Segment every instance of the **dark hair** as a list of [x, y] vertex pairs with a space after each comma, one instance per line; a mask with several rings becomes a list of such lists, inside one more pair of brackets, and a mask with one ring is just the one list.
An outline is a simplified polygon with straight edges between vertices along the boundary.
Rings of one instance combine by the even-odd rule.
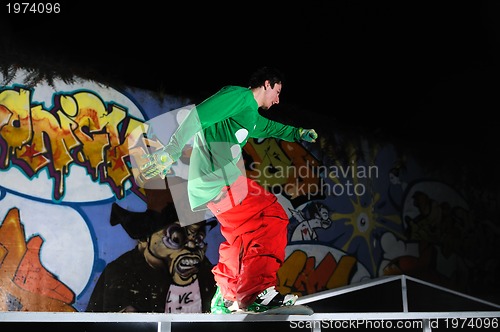
[[283, 84], [284, 80], [284, 76], [278, 69], [271, 67], [262, 67], [254, 72], [250, 77], [249, 82], [249, 86], [251, 89], [263, 86], [266, 80], [269, 80], [272, 89], [276, 83]]

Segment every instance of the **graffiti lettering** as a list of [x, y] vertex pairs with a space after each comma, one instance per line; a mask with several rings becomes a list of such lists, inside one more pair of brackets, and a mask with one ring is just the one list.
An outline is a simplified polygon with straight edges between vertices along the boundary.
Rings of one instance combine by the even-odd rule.
[[[62, 94], [55, 96], [55, 106], [47, 111], [40, 105], [34, 105], [31, 100], [32, 91], [20, 88], [0, 90], [0, 169], [7, 169], [12, 163], [20, 167], [28, 177], [32, 177], [45, 167], [54, 181], [53, 197], [58, 201], [64, 196], [64, 177], [69, 175], [69, 166], [73, 163], [86, 168], [93, 181], [109, 184], [115, 195], [121, 199], [124, 195], [124, 184], [132, 175], [127, 163], [128, 151], [127, 141], [133, 130], [139, 126], [145, 126], [143, 122], [127, 116], [126, 109], [118, 105], [106, 103], [92, 92], [82, 91], [72, 94]], [[138, 137], [133, 140], [142, 139]]]
[[172, 302], [171, 297], [171, 291], [168, 291], [166, 299], [166, 302], [167, 304]]
[[304, 251], [298, 250], [291, 253], [278, 272], [280, 290], [285, 293], [292, 293], [304, 295], [311, 294], [349, 284], [349, 278], [352, 274], [353, 269], [355, 268], [356, 258], [349, 256], [342, 256], [337, 263], [332, 253], [327, 253], [316, 267], [316, 257], [308, 257]]
[[192, 292], [187, 292], [189, 293], [186, 293], [179, 295], [179, 303], [183, 303], [187, 304], [194, 301], [190, 298]]

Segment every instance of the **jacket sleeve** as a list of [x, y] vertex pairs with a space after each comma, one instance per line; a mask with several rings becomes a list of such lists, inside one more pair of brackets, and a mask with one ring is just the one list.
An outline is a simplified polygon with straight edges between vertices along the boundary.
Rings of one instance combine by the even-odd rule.
[[258, 138], [270, 138], [268, 137], [278, 138], [289, 142], [300, 141], [300, 128], [296, 127], [271, 120], [259, 115], [257, 119], [256, 127], [251, 137]]
[[202, 129], [202, 127], [196, 106], [192, 106], [187, 115], [174, 132], [165, 148], [165, 149], [170, 155], [175, 162], [181, 157], [182, 151], [184, 147], [191, 139], [196, 133]]

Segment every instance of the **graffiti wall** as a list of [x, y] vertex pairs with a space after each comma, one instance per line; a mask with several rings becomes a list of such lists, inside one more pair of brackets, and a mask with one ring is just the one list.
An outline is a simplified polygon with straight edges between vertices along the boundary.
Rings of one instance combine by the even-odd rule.
[[[154, 229], [141, 230], [142, 221], [168, 217], [162, 202], [170, 198], [163, 188], [154, 188], [152, 195], [135, 183], [127, 143], [137, 130], [147, 125], [147, 120], [189, 104], [189, 99], [171, 96], [158, 97], [151, 92], [130, 88], [121, 91], [89, 81], [42, 83], [30, 87], [24, 84], [26, 73], [20, 70], [12, 82], [0, 88], [0, 311], [76, 311], [206, 312], [214, 288], [210, 268], [218, 260], [217, 248], [222, 239], [216, 221], [207, 215], [202, 226], [181, 227], [174, 219]], [[305, 295], [387, 275], [406, 274], [469, 294], [484, 298], [487, 294], [498, 294], [499, 252], [497, 239], [500, 229], [495, 215], [478, 214], [478, 208], [497, 203], [498, 197], [490, 197], [479, 188], [465, 190], [430, 174], [411, 156], [402, 156], [391, 144], [375, 145], [365, 141], [351, 142], [325, 135], [317, 144], [284, 142], [274, 139], [250, 140], [244, 149], [245, 167], [248, 175], [276, 194], [289, 215], [289, 240], [285, 263], [279, 272], [280, 290]], [[167, 228], [170, 234], [186, 239], [175, 247], [158, 239]], [[342, 158], [330, 153], [332, 146], [343, 151]]]

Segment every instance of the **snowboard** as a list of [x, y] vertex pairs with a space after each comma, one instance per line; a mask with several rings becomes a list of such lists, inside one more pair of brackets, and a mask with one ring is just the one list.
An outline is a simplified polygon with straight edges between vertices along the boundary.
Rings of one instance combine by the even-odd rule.
[[249, 314], [280, 315], [310, 315], [314, 314], [314, 310], [310, 307], [306, 305], [292, 305], [288, 306], [283, 306], [270, 309], [267, 310], [262, 312], [244, 312]]

